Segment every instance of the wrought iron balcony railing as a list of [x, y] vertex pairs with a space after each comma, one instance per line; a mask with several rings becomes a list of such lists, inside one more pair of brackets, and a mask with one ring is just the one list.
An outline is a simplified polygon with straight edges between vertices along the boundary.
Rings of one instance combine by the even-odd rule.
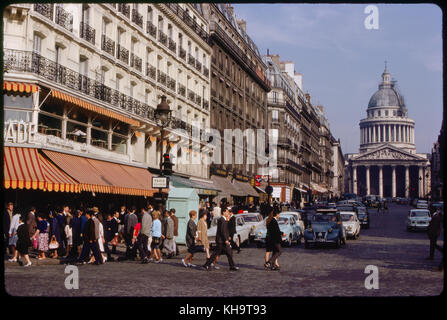
[[113, 56], [115, 56], [115, 42], [109, 38], [104, 34], [103, 33], [101, 40], [101, 49]]
[[202, 64], [198, 61], [197, 60], [195, 66], [196, 70], [199, 70], [197, 71], [201, 72], [202, 66]]
[[130, 58], [130, 66], [141, 72], [142, 70], [142, 59], [137, 56], [133, 53], [131, 53]]
[[130, 5], [123, 3], [119, 3], [118, 6], [118, 11], [122, 13], [122, 14], [128, 18], [130, 18]]
[[177, 4], [175, 3], [166, 3], [165, 5], [173, 12], [182, 20], [198, 35], [206, 42], [208, 42], [208, 34], [201, 26], [197, 24], [197, 22], [192, 19], [186, 11]]
[[66, 11], [61, 7], [57, 5], [56, 10], [56, 17], [55, 22], [59, 25], [63, 27], [71, 32], [73, 31], [73, 15], [70, 13]]
[[200, 107], [202, 103], [202, 98], [198, 95], [196, 95], [196, 102], [195, 100], [196, 104], [198, 104]]
[[174, 42], [169, 36], [168, 41], [168, 48], [174, 53], [176, 53], [176, 42]]
[[181, 47], [179, 47], [179, 54], [180, 58], [186, 61], [186, 50]]
[[42, 15], [51, 20], [53, 20], [53, 10], [54, 5], [51, 3], [43, 4], [45, 3], [38, 3], [34, 4], [34, 11], [35, 11]]
[[152, 36], [152, 37], [156, 38], [157, 30], [157, 29], [154, 24], [150, 21], [147, 21], [147, 23], [146, 32]]
[[132, 17], [131, 21], [138, 25], [139, 27], [143, 28], [143, 17], [136, 9], [132, 9]]
[[150, 64], [148, 63], [146, 63], [146, 76], [147, 76], [153, 79], [154, 80], [156, 80], [156, 68]]
[[205, 99], [203, 99], [203, 107], [205, 110], [209, 110], [209, 101]]
[[[76, 91], [80, 91], [91, 98], [107, 103], [113, 108], [118, 108], [150, 120], [154, 120], [154, 108], [131, 97], [126, 95], [99, 82], [48, 59], [34, 52], [9, 49], [4, 49], [4, 55], [3, 60], [5, 72], [19, 72], [32, 73], [45, 80], [55, 82], [66, 88]], [[184, 129], [190, 132], [193, 126], [180, 119], [174, 118], [170, 128], [177, 128]]]
[[95, 40], [96, 30], [87, 24], [83, 22], [81, 22], [80, 25], [80, 37], [93, 44], [93, 45], [95, 44]]
[[193, 102], [195, 102], [195, 93], [192, 91], [188, 89], [188, 99]]
[[186, 97], [186, 87], [183, 85], [179, 83], [178, 86], [178, 92], [181, 96]]
[[175, 92], [176, 88], [176, 83], [175, 79], [174, 79], [169, 76], [167, 76], [167, 87], [171, 90]]
[[167, 46], [167, 35], [165, 34], [160, 30], [159, 31], [159, 39], [160, 43], [161, 43], [165, 46]]
[[126, 49], [119, 44], [117, 46], [117, 58], [126, 64], [129, 64], [129, 50]]

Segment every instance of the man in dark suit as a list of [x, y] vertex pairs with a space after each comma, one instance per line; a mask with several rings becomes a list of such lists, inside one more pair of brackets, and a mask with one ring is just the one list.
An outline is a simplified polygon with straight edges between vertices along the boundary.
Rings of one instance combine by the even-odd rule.
[[216, 248], [210, 258], [208, 258], [203, 268], [209, 271], [211, 263], [215, 261], [217, 256], [224, 254], [226, 255], [230, 266], [230, 271], [237, 271], [239, 268], [235, 266], [232, 256], [232, 250], [230, 244], [230, 238], [228, 224], [230, 211], [227, 207], [224, 212], [222, 217], [218, 220], [216, 235]]
[[129, 212], [125, 217], [124, 233], [126, 245], [126, 257], [127, 259], [134, 260], [136, 255], [136, 248], [132, 243], [134, 228], [138, 222], [138, 218], [135, 213], [136, 211], [136, 207], [132, 206]]
[[427, 260], [433, 260], [434, 258], [434, 253], [435, 249], [437, 246], [437, 238], [439, 237], [441, 229], [441, 214], [440, 209], [433, 214], [433, 215], [427, 229], [427, 233], [430, 241], [430, 254]]
[[111, 213], [108, 213], [107, 216], [106, 220], [104, 222], [104, 237], [106, 242], [104, 245], [104, 251], [106, 252], [108, 261], [113, 261], [114, 259], [111, 255], [111, 254], [116, 252], [116, 245], [112, 245], [112, 249], [110, 252], [109, 244], [116, 236], [116, 240], [118, 236], [118, 224], [117, 220], [113, 217]]
[[83, 242], [84, 242], [81, 254], [78, 260], [79, 263], [84, 263], [91, 250], [93, 252], [95, 259], [95, 264], [102, 264], [102, 259], [97, 242], [95, 223], [92, 218], [94, 212], [88, 209], [85, 215], [88, 220], [85, 225], [83, 232]]
[[240, 248], [234, 241], [234, 236], [236, 233], [236, 218], [232, 209], [229, 212], [229, 216], [230, 218], [228, 222], [228, 227], [230, 239], [230, 244], [233, 249], [237, 250], [237, 253], [240, 253], [241, 249]]
[[77, 258], [79, 254], [79, 247], [82, 243], [82, 239], [81, 234], [82, 234], [81, 227], [81, 222], [82, 211], [77, 209], [72, 220], [71, 218], [70, 224], [69, 224], [72, 229], [72, 235], [73, 243], [70, 254], [70, 258]]

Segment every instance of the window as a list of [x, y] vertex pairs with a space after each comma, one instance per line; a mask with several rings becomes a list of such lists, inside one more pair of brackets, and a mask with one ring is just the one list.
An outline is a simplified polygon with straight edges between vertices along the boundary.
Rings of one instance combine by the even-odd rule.
[[279, 115], [278, 110], [272, 110], [272, 121], [278, 121], [279, 119]]
[[151, 6], [148, 6], [148, 11], [147, 20], [150, 22], [152, 22], [153, 18], [153, 11]]
[[13, 120], [22, 120], [25, 122], [30, 122], [32, 115], [32, 94], [12, 94], [10, 92], [3, 94], [4, 106], [4, 121]]
[[388, 116], [388, 110], [385, 111], [385, 116]]
[[55, 50], [55, 60], [56, 64], [60, 64], [61, 62], [61, 58], [62, 48], [60, 46], [56, 45]]
[[40, 55], [41, 51], [41, 41], [42, 39], [40, 35], [34, 34], [33, 39], [33, 52], [39, 53]]
[[116, 79], [116, 85], [115, 89], [118, 91], [120, 91], [120, 84], [121, 76], [120, 78], [117, 74]]

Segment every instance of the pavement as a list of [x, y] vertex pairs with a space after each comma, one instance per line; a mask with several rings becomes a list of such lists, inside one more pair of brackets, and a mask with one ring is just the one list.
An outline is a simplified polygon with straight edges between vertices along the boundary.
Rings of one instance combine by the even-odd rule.
[[[205, 255], [201, 253], [195, 255], [194, 262], [198, 267], [186, 268], [180, 263], [186, 252], [171, 259], [164, 259], [163, 263], [142, 264], [138, 261], [107, 262], [103, 265], [78, 265], [79, 289], [68, 290], [65, 286], [66, 274], [64, 265], [56, 264], [47, 265], [39, 264], [26, 268], [7, 262], [5, 264], [5, 279], [6, 291], [13, 296], [202, 296], [285, 296], [289, 297], [310, 296], [324, 297], [341, 296], [371, 296], [378, 297], [401, 296], [437, 296], [443, 291], [444, 273], [436, 270], [442, 258], [437, 250], [434, 260], [425, 260], [429, 252], [429, 242], [425, 232], [407, 232], [405, 224], [409, 206], [391, 205], [388, 213], [379, 213], [370, 209], [371, 223], [370, 229], [362, 230], [359, 240], [348, 240], [346, 245], [338, 249], [322, 246], [305, 250], [304, 245], [296, 245], [284, 249], [279, 259], [281, 271], [269, 271], [264, 269], [263, 264], [265, 249], [257, 248], [254, 244], [244, 245], [240, 254], [234, 253], [234, 259], [240, 270], [235, 272], [229, 270], [226, 256], [220, 257], [220, 270], [206, 271], [199, 267], [205, 262]], [[378, 289], [367, 289], [364, 283], [370, 272], [364, 273], [368, 266], [376, 266], [378, 273]], [[442, 238], [437, 244], [443, 245]]]

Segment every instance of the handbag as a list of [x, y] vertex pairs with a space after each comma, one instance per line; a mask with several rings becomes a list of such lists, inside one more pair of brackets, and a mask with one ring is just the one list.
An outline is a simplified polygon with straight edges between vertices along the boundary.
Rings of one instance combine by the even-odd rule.
[[59, 244], [56, 239], [54, 235], [53, 236], [49, 244], [49, 249], [57, 249], [59, 246]]
[[37, 249], [38, 247], [38, 243], [37, 238], [34, 238], [33, 241], [33, 249]]

